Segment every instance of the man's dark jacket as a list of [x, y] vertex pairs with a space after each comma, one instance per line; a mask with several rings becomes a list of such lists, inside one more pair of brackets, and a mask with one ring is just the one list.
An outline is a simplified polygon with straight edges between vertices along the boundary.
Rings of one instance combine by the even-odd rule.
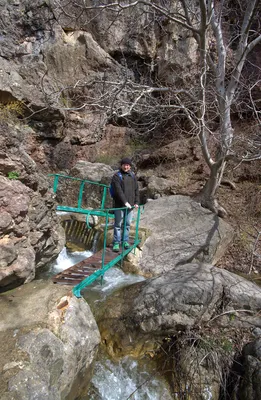
[[131, 206], [134, 206], [134, 204], [139, 204], [139, 194], [138, 183], [136, 177], [133, 172], [126, 172], [119, 170], [122, 176], [122, 180], [119, 176], [118, 173], [114, 174], [111, 184], [113, 188], [114, 196], [114, 207], [119, 208], [124, 207], [126, 202], [130, 203]]

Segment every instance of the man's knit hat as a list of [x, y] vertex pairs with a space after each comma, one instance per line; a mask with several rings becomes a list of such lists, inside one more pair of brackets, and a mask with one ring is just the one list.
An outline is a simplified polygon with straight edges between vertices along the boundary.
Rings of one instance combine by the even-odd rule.
[[132, 163], [131, 159], [126, 157], [127, 158], [123, 158], [120, 163], [120, 165], [127, 164], [131, 166], [132, 164]]

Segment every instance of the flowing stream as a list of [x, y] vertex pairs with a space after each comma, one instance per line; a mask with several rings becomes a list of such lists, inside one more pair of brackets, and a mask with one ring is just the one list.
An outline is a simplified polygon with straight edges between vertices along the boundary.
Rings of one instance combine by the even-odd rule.
[[[107, 354], [100, 351], [99, 356], [96, 362], [88, 396], [81, 398], [81, 400], [125, 400], [129, 399], [134, 400], [170, 400], [174, 397], [170, 396], [168, 385], [164, 378], [157, 373], [157, 367], [154, 361], [146, 357], [142, 360], [135, 360], [129, 357], [125, 357], [117, 362], [110, 359]], [[95, 310], [101, 302], [105, 302], [108, 295], [118, 288], [126, 286], [145, 279], [142, 277], [130, 274], [125, 274], [120, 268], [114, 267], [107, 271], [104, 276], [102, 284], [100, 280], [96, 281], [82, 292], [83, 297], [87, 300], [95, 316]], [[65, 247], [50, 268], [50, 274], [55, 274], [63, 270], [92, 255], [90, 251], [68, 253]]]

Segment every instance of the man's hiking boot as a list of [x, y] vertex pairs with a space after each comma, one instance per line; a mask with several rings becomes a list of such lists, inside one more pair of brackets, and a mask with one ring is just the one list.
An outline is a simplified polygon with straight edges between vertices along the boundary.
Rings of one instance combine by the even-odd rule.
[[112, 248], [113, 252], [119, 252], [120, 250], [120, 248], [119, 243], [115, 243], [113, 246], [113, 250]]
[[123, 246], [124, 248], [125, 249], [129, 249], [130, 246], [128, 242], [124, 242]]

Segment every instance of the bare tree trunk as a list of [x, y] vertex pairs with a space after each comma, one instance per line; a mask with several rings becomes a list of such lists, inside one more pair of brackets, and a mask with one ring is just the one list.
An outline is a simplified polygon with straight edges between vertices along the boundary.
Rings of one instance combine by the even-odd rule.
[[210, 210], [222, 218], [226, 216], [227, 214], [226, 210], [218, 204], [216, 197], [216, 193], [220, 183], [222, 176], [223, 169], [221, 163], [215, 163], [210, 166], [210, 175], [205, 185], [198, 195], [196, 196], [196, 200], [199, 201], [202, 206]]

